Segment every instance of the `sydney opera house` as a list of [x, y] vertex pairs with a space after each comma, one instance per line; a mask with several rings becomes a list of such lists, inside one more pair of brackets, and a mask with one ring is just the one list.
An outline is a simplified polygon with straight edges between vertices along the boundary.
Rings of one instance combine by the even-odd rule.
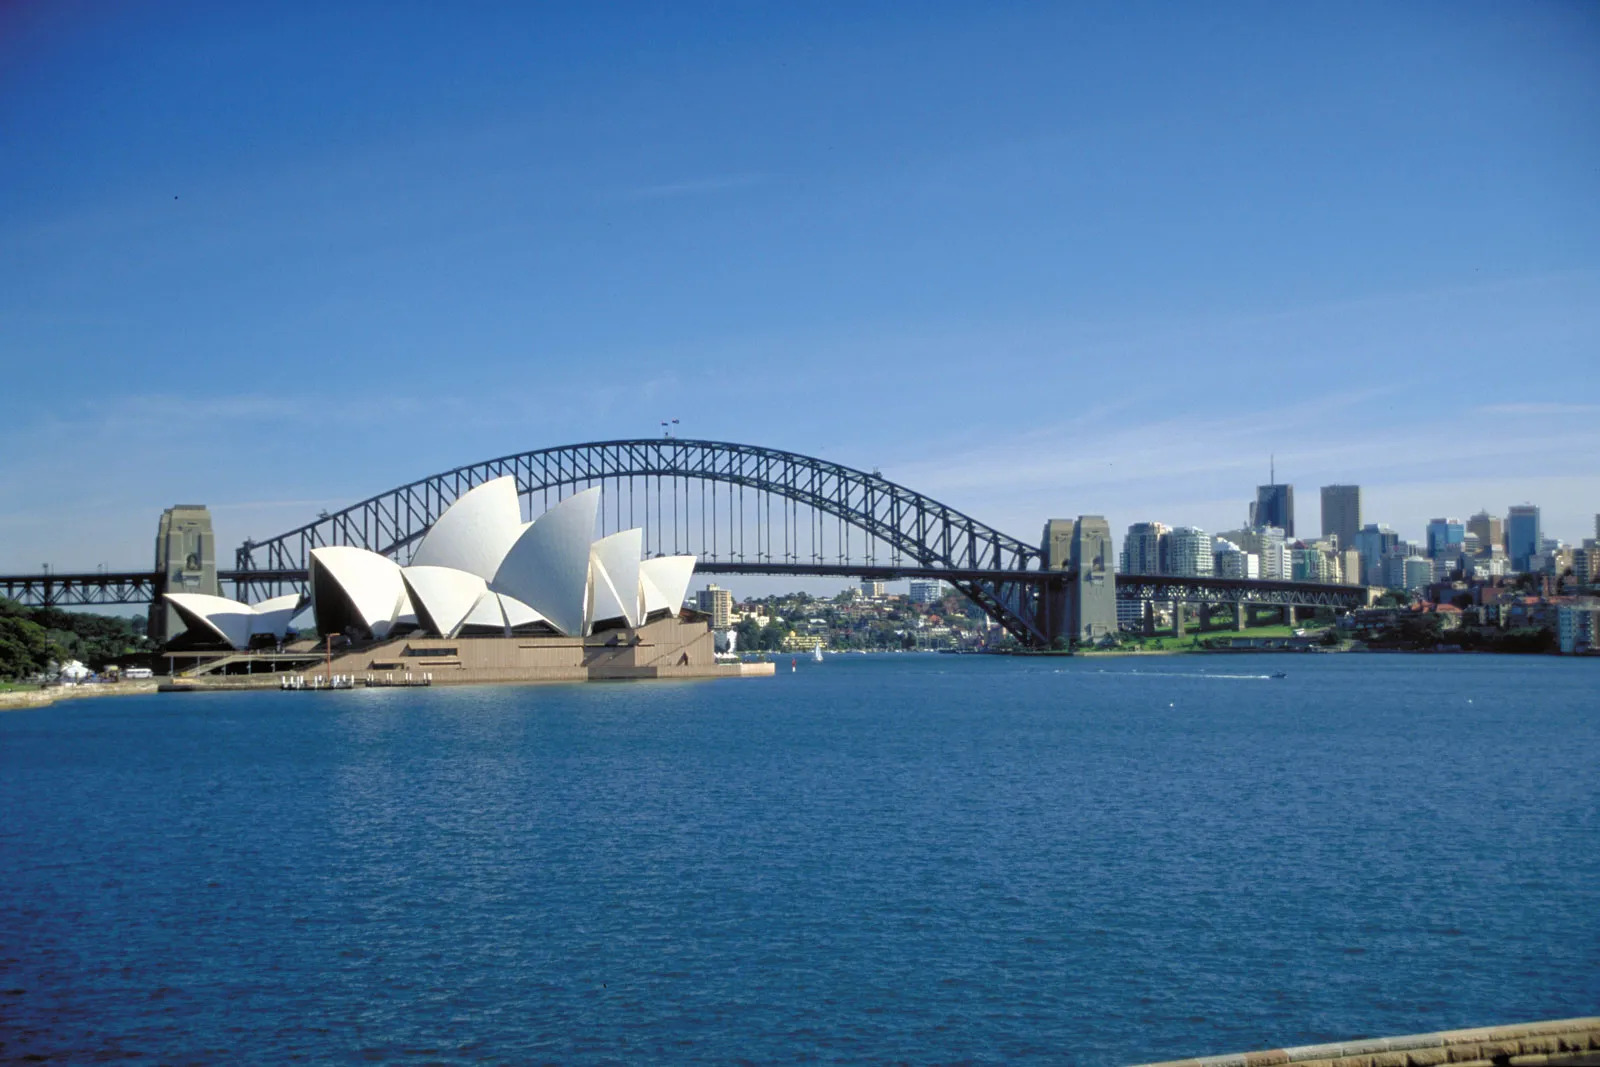
[[[633, 529], [594, 539], [601, 490], [589, 489], [567, 497], [530, 522], [522, 522], [515, 478], [503, 476], [464, 493], [428, 529], [405, 566], [361, 547], [333, 546], [312, 549], [309, 567], [310, 607], [319, 635], [343, 635], [334, 671], [355, 676], [425, 670], [436, 681], [510, 681], [564, 678], [657, 677], [716, 673], [709, 627], [703, 619], [680, 616], [696, 559], [686, 554], [644, 559], [642, 531]], [[252, 605], [200, 594], [168, 593], [166, 597], [188, 628], [174, 646], [243, 650], [283, 644], [293, 618], [305, 607], [297, 594]]]

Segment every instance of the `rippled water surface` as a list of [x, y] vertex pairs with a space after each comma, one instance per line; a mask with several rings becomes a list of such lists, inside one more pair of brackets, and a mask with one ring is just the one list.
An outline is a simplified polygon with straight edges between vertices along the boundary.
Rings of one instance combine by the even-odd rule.
[[913, 655], [833, 658], [759, 681], [180, 696], [81, 701], [0, 716], [0, 1058], [270, 1063], [288, 1060], [597, 1061], [1043, 1061], [1105, 1064], [1594, 1012], [1600, 1000], [1600, 664], [1543, 658], [1327, 656], [1034, 660]]

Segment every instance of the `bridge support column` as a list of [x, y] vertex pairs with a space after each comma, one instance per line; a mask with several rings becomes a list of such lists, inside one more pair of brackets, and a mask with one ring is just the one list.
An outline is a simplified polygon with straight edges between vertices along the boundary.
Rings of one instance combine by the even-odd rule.
[[1172, 612], [1174, 636], [1178, 638], [1185, 637], [1184, 602], [1180, 600], [1174, 600], [1172, 604]]
[[1295, 624], [1295, 609], [1293, 605], [1284, 605], [1283, 610], [1283, 620], [1284, 624], [1292, 628]]
[[1072, 576], [1047, 583], [1039, 611], [1045, 624], [1039, 627], [1042, 636], [1052, 646], [1064, 643], [1096, 643], [1114, 636], [1118, 629], [1110, 524], [1101, 516], [1081, 515], [1076, 520], [1051, 519], [1045, 525], [1042, 553], [1049, 570], [1072, 570]]
[[1050, 580], [1041, 587], [1038, 597], [1038, 628], [1044, 635], [1048, 645], [1054, 645], [1058, 638], [1071, 638], [1071, 620], [1074, 614], [1073, 591], [1066, 578]]
[[159, 519], [156, 543], [155, 570], [160, 576], [155, 583], [154, 596], [147, 619], [147, 634], [153, 643], [159, 645], [181, 633], [185, 625], [175, 609], [161, 599], [161, 593], [169, 591], [219, 595], [212, 522], [207, 507], [195, 505], [166, 508]]
[[1143, 603], [1143, 634], [1148, 637], [1154, 635], [1156, 631], [1154, 601], [1146, 599]]
[[1233, 629], [1240, 632], [1244, 631], [1246, 627], [1246, 614], [1244, 604], [1236, 602], [1232, 607], [1233, 621]]

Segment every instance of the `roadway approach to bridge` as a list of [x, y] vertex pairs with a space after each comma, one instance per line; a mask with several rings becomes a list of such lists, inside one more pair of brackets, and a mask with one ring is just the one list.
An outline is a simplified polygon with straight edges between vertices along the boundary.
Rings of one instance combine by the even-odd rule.
[[697, 569], [707, 574], [943, 580], [967, 596], [1021, 643], [1034, 648], [1101, 641], [1118, 630], [1117, 600], [1202, 605], [1202, 615], [1231, 606], [1236, 625], [1246, 609], [1315, 607], [1349, 610], [1368, 605], [1371, 591], [1360, 585], [1168, 575], [1118, 575], [1109, 524], [1098, 514], [1047, 520], [1039, 544], [1013, 537], [883, 476], [797, 453], [725, 442], [652, 437], [537, 449], [458, 467], [391, 489], [266, 540], [248, 540], [236, 550], [232, 567], [219, 567], [209, 511], [202, 505], [176, 505], [160, 513], [154, 567], [145, 570], [0, 575], [0, 594], [29, 605], [76, 606], [150, 604], [151, 638], [165, 641], [181, 625], [161, 597], [167, 591], [203, 592], [250, 601], [305, 589], [310, 549], [339, 544], [363, 547], [403, 562], [429, 525], [462, 493], [493, 478], [513, 475], [529, 511], [535, 514], [560, 497], [595, 485], [603, 489], [602, 528], [644, 527], [646, 555], [687, 552], [698, 556]]

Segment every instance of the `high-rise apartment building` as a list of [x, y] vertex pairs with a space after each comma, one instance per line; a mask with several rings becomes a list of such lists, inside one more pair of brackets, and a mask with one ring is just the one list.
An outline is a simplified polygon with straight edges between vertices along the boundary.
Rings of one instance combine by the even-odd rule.
[[1316, 547], [1290, 548], [1290, 577], [1297, 581], [1303, 581], [1325, 583], [1334, 583], [1340, 581], [1341, 571], [1338, 559], [1335, 554]]
[[1261, 529], [1261, 537], [1258, 551], [1260, 558], [1260, 575], [1263, 580], [1289, 580], [1292, 576], [1292, 554], [1283, 530], [1275, 526], [1266, 526]]
[[1321, 488], [1321, 531], [1324, 538], [1337, 537], [1339, 549], [1353, 548], [1357, 534], [1362, 526], [1361, 509], [1361, 491], [1359, 485], [1330, 485]]
[[1504, 527], [1501, 518], [1482, 511], [1470, 517], [1466, 525], [1467, 532], [1477, 536], [1480, 554], [1486, 554], [1496, 547], [1504, 548]]
[[885, 582], [881, 579], [865, 578], [860, 581], [859, 587], [863, 596], [870, 599], [878, 599], [885, 596]]
[[1120, 563], [1122, 574], [1163, 574], [1162, 552], [1165, 538], [1170, 529], [1164, 524], [1159, 522], [1143, 522], [1130, 525], [1125, 538]]
[[1435, 580], [1433, 562], [1420, 555], [1410, 555], [1402, 550], [1394, 550], [1381, 561], [1382, 580], [1379, 584], [1389, 588], [1396, 588], [1417, 592]]
[[939, 579], [914, 579], [910, 581], [909, 592], [909, 598], [912, 603], [924, 605], [938, 603], [944, 597], [944, 585]]
[[1217, 538], [1213, 544], [1213, 576], [1234, 579], [1260, 579], [1259, 559], [1256, 554], [1243, 551], [1239, 546], [1223, 538]]
[[696, 594], [698, 610], [710, 616], [712, 628], [716, 630], [728, 629], [732, 624], [732, 613], [733, 603], [731, 591], [712, 584]]
[[1250, 526], [1273, 526], [1283, 529], [1289, 538], [1294, 538], [1294, 509], [1293, 486], [1285, 484], [1258, 485], [1256, 502], [1250, 507]]
[[1259, 578], [1270, 580], [1287, 580], [1290, 576], [1292, 562], [1284, 531], [1281, 527], [1269, 525], [1226, 532], [1218, 536], [1236, 545], [1244, 551], [1258, 557]]
[[1583, 545], [1573, 550], [1573, 564], [1574, 576], [1579, 585], [1584, 586], [1600, 585], [1600, 537], [1585, 540]]
[[1507, 552], [1513, 571], [1524, 572], [1528, 570], [1531, 558], [1541, 550], [1542, 542], [1539, 507], [1531, 505], [1518, 505], [1510, 507], [1506, 522], [1506, 536]]
[[1178, 526], [1167, 533], [1166, 573], [1178, 576], [1210, 577], [1213, 573], [1213, 540], [1204, 530], [1194, 527]]

